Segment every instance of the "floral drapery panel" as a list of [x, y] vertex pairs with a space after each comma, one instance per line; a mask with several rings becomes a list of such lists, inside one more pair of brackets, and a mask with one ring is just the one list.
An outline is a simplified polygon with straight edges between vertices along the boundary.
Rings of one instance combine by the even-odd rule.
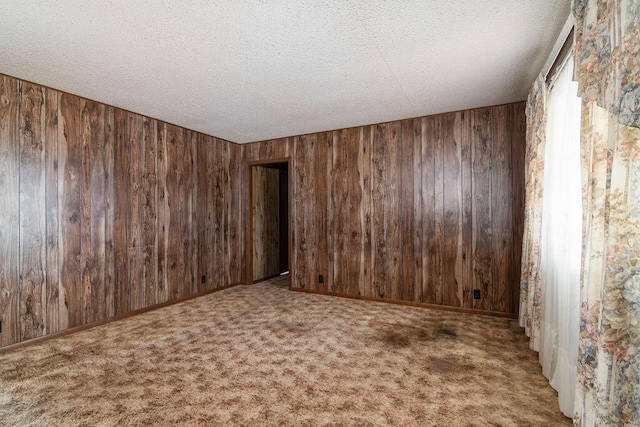
[[[640, 0], [575, 0], [573, 6], [575, 20], [574, 43], [574, 77], [578, 82], [579, 94], [583, 100], [581, 138], [583, 205], [583, 247], [582, 254], [580, 331], [574, 424], [587, 426], [602, 425], [640, 425]], [[521, 289], [520, 322], [531, 339], [530, 347], [538, 351], [540, 344], [541, 301], [540, 280], [540, 247], [546, 115], [544, 80], [539, 76], [530, 92], [527, 105], [526, 204]]]
[[583, 101], [581, 141], [583, 195], [583, 237], [581, 295], [581, 319], [578, 364], [578, 379], [574, 423], [578, 425], [640, 425], [640, 0], [578, 0], [574, 2], [575, 32], [575, 75]]
[[526, 196], [520, 292], [520, 325], [524, 327], [526, 333], [530, 338], [530, 347], [537, 352], [540, 348], [541, 317], [540, 254], [543, 194], [544, 172], [546, 111], [545, 105], [546, 93], [546, 86], [544, 77], [541, 73], [536, 80], [528, 96], [526, 108], [526, 138], [527, 142], [525, 158], [525, 174], [526, 178], [525, 189]]
[[618, 116], [590, 101], [584, 103], [582, 114], [582, 165], [584, 219], [583, 217], [583, 250], [581, 292], [581, 319], [578, 364], [578, 382], [576, 397], [575, 425], [640, 425], [640, 129], [618, 124]]

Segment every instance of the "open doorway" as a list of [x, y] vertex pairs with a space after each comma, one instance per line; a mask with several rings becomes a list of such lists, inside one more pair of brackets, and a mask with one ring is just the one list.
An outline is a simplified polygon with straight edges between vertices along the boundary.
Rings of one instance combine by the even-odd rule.
[[247, 274], [249, 278], [248, 283], [255, 283], [279, 276], [288, 275], [288, 282], [290, 288], [290, 223], [289, 202], [290, 190], [289, 167], [289, 158], [265, 162], [253, 162], [249, 164], [248, 178], [249, 190], [249, 215], [247, 239]]

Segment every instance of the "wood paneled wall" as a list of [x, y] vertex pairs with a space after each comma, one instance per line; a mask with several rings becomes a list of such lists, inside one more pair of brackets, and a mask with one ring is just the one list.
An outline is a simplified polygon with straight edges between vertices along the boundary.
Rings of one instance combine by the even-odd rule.
[[[0, 75], [0, 314], [3, 328], [0, 342], [3, 346], [94, 322], [246, 279], [246, 236], [248, 213], [248, 162], [290, 157], [293, 192], [291, 196], [292, 264], [293, 288], [347, 295], [441, 305], [512, 314], [517, 312], [524, 197], [524, 102], [267, 141], [242, 146], [79, 97]], [[472, 299], [475, 289], [480, 290], [480, 300]]]
[[[356, 296], [432, 304], [491, 312], [515, 314], [518, 309], [520, 258], [524, 209], [524, 170], [525, 128], [524, 103], [510, 104], [260, 142], [242, 146], [244, 162], [292, 157], [293, 199], [292, 213], [293, 223], [293, 288]], [[247, 186], [243, 186], [243, 212], [246, 218]], [[480, 290], [480, 299], [473, 299], [473, 290]], [[318, 281], [318, 274], [324, 275], [324, 284]]]
[[240, 147], [235, 144], [82, 98], [0, 75], [0, 263], [0, 316], [3, 327], [0, 344], [4, 346], [104, 319], [243, 280], [239, 239], [240, 207], [239, 191], [235, 186], [240, 180]]
[[253, 281], [280, 274], [280, 202], [280, 180], [280, 170], [259, 166], [253, 166], [252, 173], [252, 198], [253, 204], [252, 209], [253, 231]]

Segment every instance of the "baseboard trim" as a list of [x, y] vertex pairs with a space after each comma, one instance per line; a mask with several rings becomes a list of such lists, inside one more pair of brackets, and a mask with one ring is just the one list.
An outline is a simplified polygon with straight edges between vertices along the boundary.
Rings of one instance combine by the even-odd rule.
[[517, 319], [517, 314], [499, 312], [457, 307], [408, 301], [362, 296], [315, 290], [300, 288], [291, 288], [292, 291], [328, 296], [331, 296], [366, 301], [387, 303], [399, 305], [408, 306], [446, 311], [495, 317], [511, 319]]
[[70, 334], [86, 330], [113, 322], [121, 320], [141, 314], [169, 306], [189, 300], [244, 284], [241, 282], [223, 286], [208, 290], [202, 291], [197, 293], [161, 303], [151, 306], [142, 308], [119, 315], [98, 321], [70, 328], [43, 336], [8, 345], [0, 348], [0, 354], [28, 346], [38, 344], [48, 340], [61, 337]]

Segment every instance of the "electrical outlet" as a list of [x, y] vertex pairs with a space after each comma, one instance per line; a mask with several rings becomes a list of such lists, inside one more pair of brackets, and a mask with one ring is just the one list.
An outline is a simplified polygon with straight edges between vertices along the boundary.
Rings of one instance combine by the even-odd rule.
[[473, 298], [476, 299], [480, 299], [481, 297], [481, 293], [479, 289], [474, 289], [473, 292]]
[[206, 283], [206, 275], [202, 275], [201, 278], [201, 283], [204, 284]]
[[2, 332], [2, 322], [0, 319], [0, 335]]
[[324, 276], [320, 274], [319, 276], [318, 274], [318, 283], [324, 283]]

